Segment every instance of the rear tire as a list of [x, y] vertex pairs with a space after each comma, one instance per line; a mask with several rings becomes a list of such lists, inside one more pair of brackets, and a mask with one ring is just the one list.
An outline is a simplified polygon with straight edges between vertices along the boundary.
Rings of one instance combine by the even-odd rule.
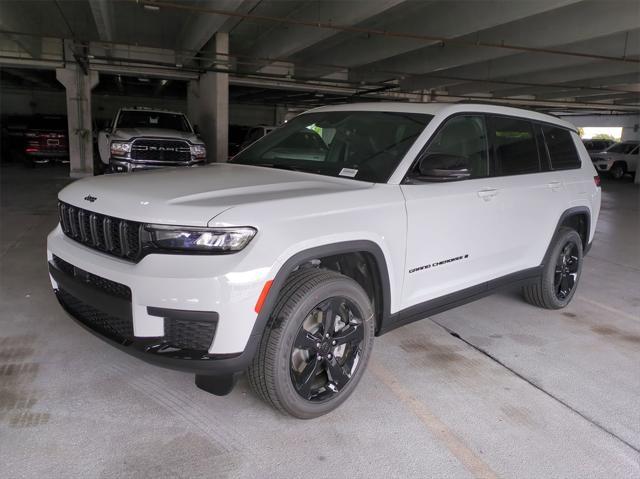
[[297, 270], [290, 275], [281, 291], [260, 343], [257, 353], [248, 371], [249, 384], [259, 397], [280, 411], [301, 419], [310, 419], [326, 414], [339, 406], [350, 396], [363, 374], [372, 349], [375, 328], [370, 298], [359, 284], [350, 278], [336, 272], [313, 268]]
[[523, 287], [523, 294], [526, 301], [536, 306], [547, 309], [561, 309], [568, 305], [576, 291], [582, 269], [583, 255], [582, 238], [573, 228], [561, 227], [554, 237], [550, 251], [543, 267], [542, 273], [539, 279], [532, 283]]

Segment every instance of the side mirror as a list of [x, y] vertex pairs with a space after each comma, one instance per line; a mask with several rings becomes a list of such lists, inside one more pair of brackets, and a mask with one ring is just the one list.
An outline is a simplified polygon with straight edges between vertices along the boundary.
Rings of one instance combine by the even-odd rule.
[[422, 181], [430, 181], [437, 182], [454, 181], [466, 179], [471, 176], [471, 172], [469, 168], [469, 161], [467, 157], [442, 153], [432, 153], [427, 155], [421, 159], [418, 165], [418, 179]]
[[196, 124], [193, 125], [193, 130], [196, 136], [200, 137], [200, 130], [198, 125]]

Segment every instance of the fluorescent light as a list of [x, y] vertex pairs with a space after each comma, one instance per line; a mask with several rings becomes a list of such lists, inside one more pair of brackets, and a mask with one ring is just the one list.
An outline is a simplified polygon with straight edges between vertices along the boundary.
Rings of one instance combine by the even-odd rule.
[[144, 4], [143, 7], [145, 9], [152, 11], [159, 11], [160, 9], [160, 7], [155, 5]]

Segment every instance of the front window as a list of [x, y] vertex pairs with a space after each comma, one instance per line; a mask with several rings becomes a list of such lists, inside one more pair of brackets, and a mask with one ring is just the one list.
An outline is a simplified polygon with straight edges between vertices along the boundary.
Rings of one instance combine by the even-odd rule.
[[124, 129], [135, 128], [142, 128], [165, 129], [175, 130], [183, 132], [191, 133], [192, 131], [184, 115], [178, 113], [158, 112], [139, 110], [126, 110], [120, 112], [117, 122], [116, 128]]
[[308, 172], [330, 176], [350, 178], [364, 181], [382, 183], [387, 181], [409, 148], [431, 120], [433, 115], [410, 113], [359, 111], [331, 111], [304, 114], [297, 117], [255, 143], [235, 157], [231, 162], [235, 163]]
[[638, 145], [638, 143], [630, 142], [623, 142], [612, 145], [605, 151], [612, 153], [631, 154]]

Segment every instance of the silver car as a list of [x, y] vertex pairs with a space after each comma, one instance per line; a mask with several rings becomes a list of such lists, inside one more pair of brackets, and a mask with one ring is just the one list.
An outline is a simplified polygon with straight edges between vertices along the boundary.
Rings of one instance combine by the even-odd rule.
[[592, 155], [592, 160], [595, 167], [599, 173], [606, 173], [610, 175], [615, 179], [620, 179], [627, 174], [635, 175], [636, 173], [640, 156], [640, 141], [624, 141], [610, 146], [607, 150]]

